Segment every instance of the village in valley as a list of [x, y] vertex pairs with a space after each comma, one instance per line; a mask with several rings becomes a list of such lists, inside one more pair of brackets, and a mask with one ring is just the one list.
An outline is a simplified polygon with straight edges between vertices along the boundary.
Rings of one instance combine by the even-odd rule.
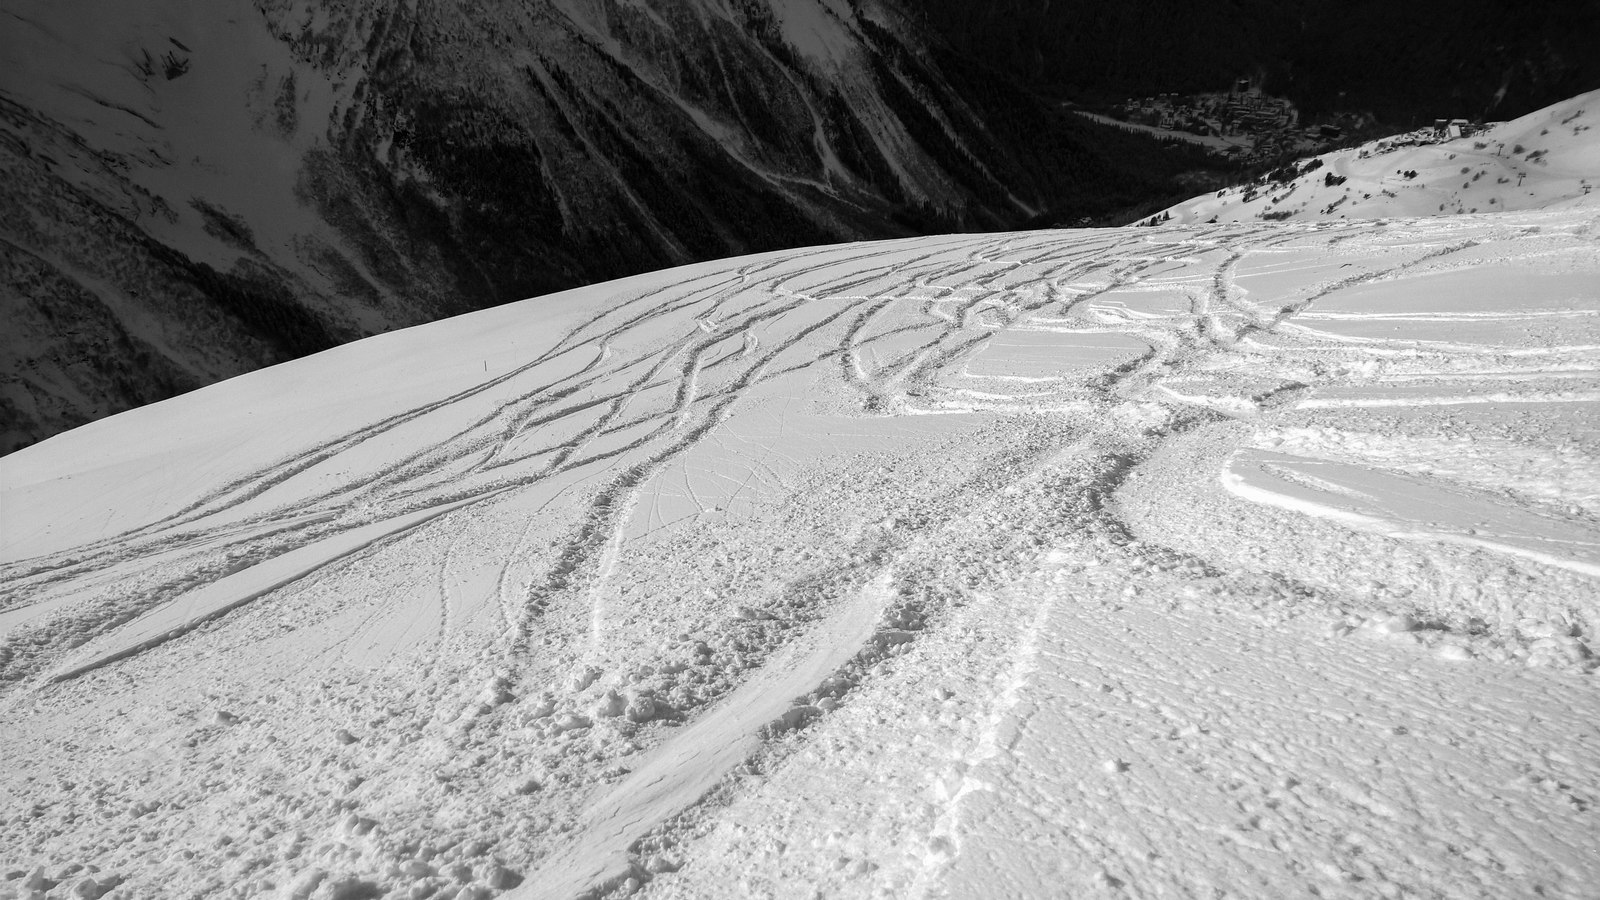
[[[1375, 125], [1368, 116], [1348, 113], [1326, 116], [1315, 122], [1305, 122], [1291, 100], [1269, 95], [1248, 78], [1240, 78], [1226, 91], [1189, 94], [1166, 93], [1140, 98], [1130, 98], [1099, 111], [1077, 108], [1073, 112], [1103, 123], [1145, 133], [1164, 140], [1181, 141], [1205, 147], [1213, 153], [1245, 166], [1329, 151], [1370, 136], [1365, 133]], [[1465, 119], [1436, 119], [1435, 124], [1393, 139], [1411, 144], [1422, 144], [1472, 135], [1483, 128]]]

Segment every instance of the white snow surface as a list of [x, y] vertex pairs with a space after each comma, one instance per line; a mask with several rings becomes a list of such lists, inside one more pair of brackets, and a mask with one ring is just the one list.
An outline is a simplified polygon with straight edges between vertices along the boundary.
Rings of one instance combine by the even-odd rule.
[[94, 423], [0, 459], [0, 896], [368, 898], [775, 897], [1594, 897], [1600, 871], [1600, 700], [1589, 643], [1600, 621], [1600, 212], [1582, 208], [1413, 220], [1235, 225], [938, 237], [767, 254], [639, 276], [376, 337]]

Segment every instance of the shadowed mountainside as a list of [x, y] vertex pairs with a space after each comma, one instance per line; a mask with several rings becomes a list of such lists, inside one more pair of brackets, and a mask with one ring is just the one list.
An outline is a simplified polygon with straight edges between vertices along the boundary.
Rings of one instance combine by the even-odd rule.
[[990, 71], [930, 45], [897, 7], [869, 0], [639, 2], [550, 0], [528, 3], [225, 2], [198, 7], [170, 0], [128, 7], [98, 1], [90, 11], [31, 0], [3, 0], [12, 23], [0, 39], [0, 155], [9, 174], [0, 191], [10, 215], [0, 227], [0, 297], [13, 324], [0, 347], [0, 450], [11, 450], [93, 419], [362, 336], [638, 271], [778, 247], [1099, 217], [1174, 189], [1169, 177], [1191, 163], [1170, 153], [1151, 166], [1097, 146], [1088, 125], [1064, 121]]

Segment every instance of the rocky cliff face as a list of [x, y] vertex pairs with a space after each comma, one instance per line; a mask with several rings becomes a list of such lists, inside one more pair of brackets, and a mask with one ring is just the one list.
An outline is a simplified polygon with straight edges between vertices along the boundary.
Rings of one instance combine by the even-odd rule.
[[896, 7], [873, 0], [530, 0], [515, 2], [304, 0], [54, 4], [46, 0], [4, 0], [12, 22], [1, 36], [0, 199], [0, 294], [8, 323], [0, 342], [0, 451], [22, 446], [79, 423], [364, 335], [629, 272], [768, 248], [928, 231], [1016, 224], [1037, 212], [1046, 193], [1033, 163], [994, 138], [967, 91], [954, 88]]

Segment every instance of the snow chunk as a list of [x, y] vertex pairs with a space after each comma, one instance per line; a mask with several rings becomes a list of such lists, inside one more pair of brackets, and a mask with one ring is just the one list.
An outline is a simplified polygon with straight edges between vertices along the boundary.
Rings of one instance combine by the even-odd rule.
[[576, 670], [569, 675], [567, 685], [569, 692], [576, 693], [583, 691], [592, 685], [600, 678], [602, 671], [596, 667], [590, 666]]
[[554, 732], [561, 733], [573, 731], [591, 727], [592, 723], [590, 718], [575, 714], [566, 714], [557, 719], [554, 725]]
[[608, 690], [595, 704], [592, 709], [592, 714], [597, 718], [610, 718], [622, 715], [627, 708], [627, 702], [614, 690]]
[[1412, 616], [1404, 614], [1376, 615], [1366, 620], [1361, 626], [1362, 630], [1370, 634], [1381, 636], [1395, 635], [1417, 631], [1421, 626]]

